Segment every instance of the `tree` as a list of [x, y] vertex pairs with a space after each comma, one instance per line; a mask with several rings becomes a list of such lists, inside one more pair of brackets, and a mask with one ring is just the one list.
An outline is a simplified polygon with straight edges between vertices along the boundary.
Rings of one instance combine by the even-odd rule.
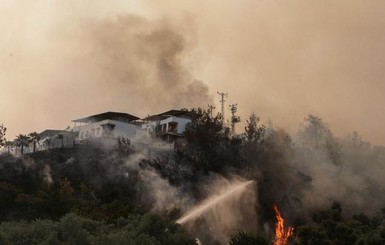
[[10, 151], [13, 146], [14, 146], [14, 142], [10, 141], [5, 141], [5, 142], [4, 146], [8, 148], [7, 149], [8, 154], [10, 154]]
[[30, 137], [26, 135], [20, 134], [16, 137], [15, 142], [15, 146], [20, 148], [21, 150], [21, 154], [25, 153], [24, 152], [24, 147], [28, 147], [30, 142]]
[[7, 128], [2, 124], [0, 126], [0, 148], [3, 147], [6, 141], [5, 135], [6, 133]]
[[252, 113], [249, 118], [249, 120], [246, 120], [247, 126], [246, 124], [245, 131], [242, 135], [243, 141], [246, 142], [262, 142], [266, 127], [265, 125], [258, 125], [260, 118], [258, 117], [253, 113]]
[[300, 138], [303, 144], [309, 145], [316, 148], [319, 148], [324, 145], [326, 141], [328, 138], [332, 138], [332, 134], [330, 130], [320, 117], [310, 114], [304, 119], [304, 124], [301, 126], [303, 126], [299, 133]]
[[242, 134], [243, 148], [244, 161], [246, 166], [247, 175], [249, 175], [251, 165], [257, 163], [263, 151], [263, 146], [266, 129], [265, 125], [258, 125], [260, 120], [254, 113], [250, 115], [249, 120], [246, 120], [247, 124], [245, 128], [245, 132]]
[[40, 139], [40, 135], [36, 132], [33, 132], [28, 135], [33, 144], [33, 152], [37, 151], [36, 150], [36, 145]]
[[313, 215], [313, 222], [296, 227], [296, 240], [295, 244], [319, 244], [323, 245], [340, 244], [384, 244], [384, 237], [381, 233], [382, 224], [383, 220], [376, 224], [372, 223], [369, 217], [362, 214], [352, 216], [354, 220], [343, 218], [342, 213], [342, 206], [338, 203], [334, 202], [329, 209], [317, 211]]
[[301, 129], [298, 134], [299, 135], [299, 139], [303, 146], [310, 147], [317, 150], [325, 151], [333, 163], [338, 163], [341, 156], [340, 146], [334, 137], [332, 133], [327, 124], [323, 122], [322, 118], [311, 114], [310, 114], [303, 120], [305, 121]]
[[208, 111], [199, 108], [192, 110], [194, 117], [191, 123], [188, 124], [184, 133], [187, 146], [184, 150], [185, 157], [189, 159], [189, 163], [199, 169], [207, 171], [219, 171], [224, 165], [224, 164], [229, 162], [229, 157], [230, 133], [228, 128], [223, 128], [222, 123], [222, 119], [220, 114], [212, 118]]

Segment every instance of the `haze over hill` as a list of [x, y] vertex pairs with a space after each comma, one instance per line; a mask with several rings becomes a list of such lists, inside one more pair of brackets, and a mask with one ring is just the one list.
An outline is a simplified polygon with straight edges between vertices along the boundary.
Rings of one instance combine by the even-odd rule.
[[357, 0], [327, 1], [264, 1], [245, 0], [239, 1], [156, 1], [101, 1], [14, 1], [2, 0], [0, 6], [0, 23], [2, 27], [2, 37], [0, 43], [0, 77], [1, 85], [0, 122], [9, 127], [7, 138], [13, 138], [16, 134], [42, 130], [48, 128], [65, 128], [71, 119], [111, 110], [128, 112], [141, 117], [172, 108], [203, 106], [214, 103], [219, 109], [217, 91], [229, 92], [228, 103], [238, 102], [240, 114], [243, 120], [253, 111], [265, 121], [271, 119], [273, 123], [289, 130], [296, 130], [299, 122], [309, 113], [317, 114], [330, 124], [334, 132], [341, 136], [355, 130], [375, 144], [385, 144], [384, 116], [383, 112], [385, 104], [383, 74], [385, 35], [383, 11], [385, 3], [379, 0], [367, 2]]

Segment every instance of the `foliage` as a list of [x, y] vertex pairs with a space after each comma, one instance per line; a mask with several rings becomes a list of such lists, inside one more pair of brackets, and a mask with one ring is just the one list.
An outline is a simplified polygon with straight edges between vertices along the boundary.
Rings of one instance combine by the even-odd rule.
[[341, 156], [341, 146], [334, 137], [332, 133], [327, 124], [323, 122], [322, 118], [311, 114], [310, 114], [305, 118], [301, 129], [298, 134], [303, 147], [311, 148], [317, 150], [325, 152], [330, 159], [333, 163], [338, 164]]
[[263, 141], [264, 136], [266, 127], [265, 125], [258, 125], [259, 121], [260, 123], [260, 119], [261, 118], [257, 117], [254, 113], [250, 115], [249, 120], [245, 121], [247, 122], [247, 125], [245, 127], [245, 131], [242, 135], [244, 142], [256, 142], [261, 143], [259, 142]]
[[382, 212], [377, 214], [371, 218], [363, 214], [354, 215], [351, 219], [345, 220], [341, 218], [342, 208], [339, 203], [334, 203], [329, 209], [316, 212], [313, 216], [313, 223], [310, 223], [297, 227], [296, 234], [295, 244], [323, 244], [327, 245], [336, 244], [355, 244], [359, 245], [380, 244], [385, 244], [385, 228], [384, 224], [385, 220], [385, 216]]
[[247, 232], [243, 231], [239, 231], [236, 235], [232, 236], [229, 242], [229, 245], [268, 245], [269, 243], [266, 238], [257, 234]]
[[[37, 172], [25, 169], [23, 164], [19, 165], [14, 163], [10, 167], [4, 168], [5, 161], [12, 161], [17, 159], [10, 156], [0, 159], [3, 166], [0, 173], [8, 172], [6, 182], [0, 182], [0, 218], [3, 222], [0, 228], [0, 244], [33, 244], [42, 243], [59, 244], [63, 243], [72, 244], [104, 244], [108, 243], [119, 244], [195, 244], [194, 239], [185, 233], [179, 225], [153, 214], [144, 215], [147, 211], [143, 210], [135, 204], [135, 199], [131, 198], [126, 201], [119, 201], [125, 194], [120, 192], [119, 196], [113, 197], [111, 202], [107, 199], [102, 199], [103, 195], [110, 195], [106, 192], [119, 186], [119, 182], [100, 191], [95, 191], [96, 186], [89, 183], [76, 186], [69, 180], [75, 177], [70, 174], [63, 178], [59, 179], [62, 175], [53, 176], [53, 184], [41, 182], [43, 177], [39, 175], [39, 163], [34, 164]], [[18, 172], [12, 172], [18, 169], [25, 173], [23, 177], [19, 179]], [[25, 185], [19, 181], [29, 179], [31, 184]], [[127, 184], [122, 182], [122, 188], [127, 189]], [[107, 174], [105, 169], [100, 169], [101, 173]], [[24, 157], [22, 161], [32, 161]], [[52, 157], [54, 155], [52, 151], [48, 156]], [[40, 155], [38, 159], [46, 159]], [[12, 222], [6, 224], [7, 220]], [[72, 214], [67, 213], [72, 210]], [[87, 178], [82, 180], [91, 180]], [[55, 160], [60, 163], [59, 159]]]
[[0, 148], [3, 147], [6, 141], [6, 138], [5, 137], [7, 128], [2, 124], [0, 126]]
[[209, 112], [200, 108], [199, 108], [192, 110], [194, 117], [191, 123], [187, 127], [184, 133], [187, 146], [181, 151], [179, 156], [183, 159], [176, 159], [183, 162], [187, 162], [193, 166], [197, 170], [221, 172], [226, 165], [235, 165], [235, 162], [234, 155], [229, 149], [236, 149], [232, 147], [240, 144], [238, 140], [230, 138], [230, 133], [228, 128], [223, 127], [222, 123], [222, 119], [219, 114], [212, 118]]
[[[311, 115], [306, 118], [297, 138], [292, 139], [286, 131], [264, 126], [253, 113], [247, 121], [244, 133], [237, 135], [230, 134], [229, 129], [223, 125], [221, 115], [212, 116], [209, 112], [199, 108], [191, 111], [194, 118], [188, 126], [182, 144], [173, 152], [163, 152], [149, 159], [139, 153], [127, 138], [118, 139], [116, 148], [105, 149], [89, 146], [80, 146], [36, 152], [37, 138], [35, 134], [19, 135], [14, 144], [23, 153], [27, 144], [34, 143], [34, 153], [19, 157], [4, 153], [0, 157], [0, 222], [0, 244], [60, 243], [71, 244], [195, 244], [194, 240], [181, 227], [171, 221], [181, 214], [177, 208], [173, 212], [160, 216], [150, 212], [154, 201], [146, 196], [141, 170], [153, 171], [160, 175], [168, 184], [177, 186], [178, 191], [185, 191], [198, 201], [204, 197], [199, 188], [202, 181], [216, 174], [229, 175], [235, 174], [258, 181], [258, 203], [260, 226], [274, 224], [275, 218], [272, 208], [273, 203], [283, 204], [283, 213], [289, 224], [295, 224], [295, 237], [291, 243], [299, 244], [385, 244], [385, 217], [382, 211], [370, 217], [360, 210], [352, 218], [343, 212], [343, 205], [336, 203], [326, 210], [304, 210], [303, 197], [312, 191], [315, 176], [306, 171], [315, 163], [326, 160], [328, 167], [363, 174], [368, 162], [378, 170], [383, 169], [384, 148], [370, 146], [355, 132], [343, 140], [337, 140], [321, 118]], [[230, 244], [269, 244], [267, 238], [254, 233], [240, 231], [231, 238]], [[379, 196], [383, 194], [383, 188], [375, 182], [368, 182], [365, 186]], [[301, 172], [298, 166], [309, 167]], [[370, 179], [371, 170], [365, 178]]]
[[33, 152], [36, 152], [36, 146], [39, 140], [40, 140], [40, 136], [37, 132], [33, 132], [28, 135], [30, 137], [30, 141], [33, 143]]
[[7, 153], [10, 154], [11, 150], [11, 149], [14, 145], [14, 142], [6, 140], [4, 144], [4, 145], [7, 149]]
[[131, 146], [131, 142], [130, 139], [122, 136], [122, 137], [117, 138], [117, 149], [119, 153], [128, 156], [131, 152], [132, 154], [133, 150]]
[[265, 125], [258, 125], [260, 119], [253, 113], [246, 122], [248, 123], [245, 128], [245, 132], [242, 135], [243, 144], [242, 151], [242, 155], [244, 159], [244, 167], [247, 172], [247, 176], [249, 176], [252, 169], [254, 167], [260, 162], [264, 148], [264, 145], [266, 129]]
[[21, 151], [20, 151], [22, 155], [24, 152], [24, 147], [28, 147], [30, 142], [30, 137], [26, 135], [20, 134], [16, 137], [16, 138], [14, 143], [16, 147], [19, 147]]
[[162, 244], [166, 245], [170, 244], [191, 245], [195, 244], [195, 240], [185, 233], [185, 231], [178, 225], [172, 223], [153, 214], [148, 214], [141, 217], [137, 216], [133, 216], [128, 218], [119, 218], [113, 223], [107, 223], [104, 221], [98, 221], [82, 217], [72, 213], [68, 213], [56, 222], [49, 220], [37, 220], [30, 222], [21, 221], [19, 222], [5, 222], [0, 225], [0, 242], [3, 244], [135, 244], [155, 244], [153, 245]]

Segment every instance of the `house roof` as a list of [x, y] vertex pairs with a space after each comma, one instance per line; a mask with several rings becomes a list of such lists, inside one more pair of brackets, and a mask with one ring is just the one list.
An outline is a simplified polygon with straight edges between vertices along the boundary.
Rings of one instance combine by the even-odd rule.
[[72, 120], [72, 122], [81, 122], [83, 123], [96, 122], [108, 119], [117, 121], [126, 122], [131, 122], [131, 121], [139, 119], [138, 117], [126, 113], [116, 112], [107, 112], [103, 113], [90, 116], [83, 118]]
[[152, 121], [161, 120], [170, 117], [170, 116], [183, 117], [191, 118], [193, 115], [194, 114], [189, 111], [183, 110], [171, 110], [155, 115], [149, 116], [143, 119], [145, 121]]

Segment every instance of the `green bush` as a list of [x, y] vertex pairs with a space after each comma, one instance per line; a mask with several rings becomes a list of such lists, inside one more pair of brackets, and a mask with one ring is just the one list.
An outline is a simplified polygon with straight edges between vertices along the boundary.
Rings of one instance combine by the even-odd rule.
[[243, 231], [239, 231], [236, 235], [232, 236], [229, 243], [231, 245], [269, 245], [269, 243], [266, 238], [263, 237], [257, 234], [247, 232]]
[[118, 218], [115, 222], [110, 224], [104, 221], [99, 221], [79, 216], [73, 213], [69, 213], [56, 222], [49, 220], [37, 220], [30, 222], [23, 221], [17, 222], [3, 222], [0, 226], [0, 243], [3, 244], [88, 244], [131, 244], [166, 245], [170, 244], [189, 245], [195, 245], [195, 240], [186, 233], [180, 226], [162, 218], [154, 214], [147, 214], [143, 216], [132, 216], [128, 218]]

